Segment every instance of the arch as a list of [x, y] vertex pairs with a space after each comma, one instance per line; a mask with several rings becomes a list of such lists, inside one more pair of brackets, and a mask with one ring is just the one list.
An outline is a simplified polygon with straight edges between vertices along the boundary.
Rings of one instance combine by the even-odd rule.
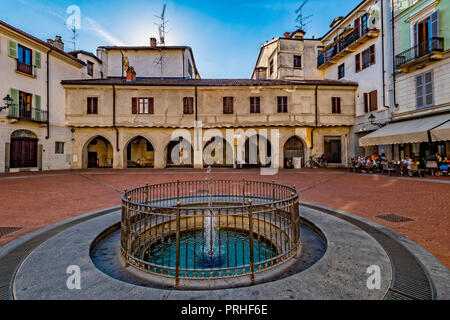
[[272, 146], [270, 140], [264, 136], [259, 134], [257, 134], [247, 138], [245, 142], [245, 162], [244, 167], [270, 167], [272, 162]]
[[[208, 166], [219, 167], [233, 167], [233, 151], [232, 147], [228, 141], [222, 137], [218, 136], [214, 136], [204, 145], [203, 154], [203, 159], [204, 165]], [[217, 151], [221, 154], [216, 154]]]
[[124, 148], [124, 168], [154, 168], [155, 158], [155, 149], [153, 145], [150, 140], [142, 136], [136, 136], [128, 141]]
[[83, 155], [82, 153], [83, 161], [83, 168], [112, 168], [113, 166], [114, 149], [110, 141], [104, 137], [99, 135], [88, 140], [83, 148]]
[[302, 158], [301, 162], [301, 166], [304, 167], [305, 165], [306, 159], [306, 144], [302, 139], [297, 136], [293, 135], [295, 136], [290, 137], [285, 143], [283, 147], [283, 165], [285, 168], [289, 167], [287, 163], [289, 161], [291, 161], [292, 166], [294, 164], [293, 159], [298, 157]]
[[17, 130], [11, 133], [9, 168], [33, 168], [38, 166], [38, 139], [36, 134], [29, 130], [21, 129], [22, 130]]
[[[178, 137], [170, 141], [166, 148], [167, 154], [167, 167], [194, 167], [194, 151], [192, 146], [190, 142], [182, 137]], [[174, 155], [174, 157], [171, 156]]]

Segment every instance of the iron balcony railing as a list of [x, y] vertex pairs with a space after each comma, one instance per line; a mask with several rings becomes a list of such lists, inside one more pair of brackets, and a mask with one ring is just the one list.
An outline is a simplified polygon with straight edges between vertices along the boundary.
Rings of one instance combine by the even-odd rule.
[[433, 52], [444, 52], [444, 39], [440, 37], [434, 37], [426, 41], [422, 42], [415, 46], [401, 53], [396, 56], [396, 69], [404, 65], [427, 55]]
[[17, 60], [17, 71], [33, 76], [33, 69], [32, 65], [29, 65], [21, 62]]
[[11, 105], [9, 108], [8, 114], [8, 118], [12, 118], [20, 120], [28, 120], [32, 121], [45, 123], [48, 119], [48, 113], [47, 111], [34, 108], [25, 106]]
[[330, 60], [335, 56], [357, 40], [361, 38], [371, 30], [366, 25], [362, 25], [355, 29], [343, 37], [330, 47], [320, 53], [318, 57], [318, 68], [325, 63]]

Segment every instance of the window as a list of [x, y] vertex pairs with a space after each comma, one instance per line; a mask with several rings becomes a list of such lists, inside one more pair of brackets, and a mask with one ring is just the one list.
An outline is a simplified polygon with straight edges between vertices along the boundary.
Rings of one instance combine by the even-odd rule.
[[19, 92], [19, 107], [20, 105], [21, 109], [24, 109], [29, 112], [31, 111], [32, 103], [32, 94], [27, 93], [20, 91]]
[[260, 97], [250, 97], [250, 113], [260, 113]]
[[416, 78], [416, 92], [417, 108], [424, 108], [432, 106], [434, 102], [433, 95], [433, 75], [432, 70], [423, 74], [418, 75]]
[[192, 65], [190, 61], [188, 61], [188, 72], [190, 77], [193, 78], [193, 74]]
[[339, 97], [332, 97], [332, 113], [335, 114], [340, 114], [341, 112], [341, 98]]
[[183, 113], [186, 114], [191, 114], [195, 113], [193, 111], [194, 98], [192, 97], [184, 97], [183, 100]]
[[98, 98], [96, 97], [88, 97], [87, 100], [87, 114], [98, 114]]
[[377, 90], [376, 90], [369, 93], [364, 93], [364, 112], [366, 113], [379, 110], [378, 109], [378, 104], [377, 100], [378, 96]]
[[223, 113], [226, 114], [233, 114], [233, 97], [224, 97], [223, 100]]
[[55, 154], [64, 154], [64, 142], [55, 142]]
[[269, 73], [271, 76], [274, 72], [274, 63], [273, 59], [271, 60], [270, 61], [269, 69]]
[[87, 61], [87, 74], [91, 76], [93, 76], [94, 72], [94, 63], [93, 63], [89, 61]]
[[369, 14], [367, 13], [361, 17], [361, 35], [363, 35], [368, 32], [368, 22]]
[[32, 51], [29, 49], [21, 45], [18, 45], [17, 71], [18, 70], [19, 71], [27, 74], [32, 75]]
[[358, 72], [375, 64], [376, 60], [375, 45], [372, 45], [371, 47], [364, 51], [360, 54], [355, 55], [355, 67], [356, 72]]
[[277, 98], [277, 105], [278, 113], [287, 113], [288, 111], [287, 100], [288, 102], [287, 96], [280, 96], [278, 97]]
[[342, 64], [338, 67], [338, 79], [340, 79], [344, 77], [345, 77], [345, 66], [346, 65]]
[[294, 58], [294, 68], [302, 68], [302, 58], [301, 56], [295, 55]]
[[153, 114], [153, 98], [139, 98], [138, 101], [138, 114]]

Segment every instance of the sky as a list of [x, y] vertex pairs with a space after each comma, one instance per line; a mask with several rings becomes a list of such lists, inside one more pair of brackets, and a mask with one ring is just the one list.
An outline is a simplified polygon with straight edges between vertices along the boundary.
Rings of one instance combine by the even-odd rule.
[[[130, 0], [60, 0], [56, 1], [46, 0], [0, 0], [0, 20], [12, 25], [43, 40], [61, 35], [65, 44], [66, 51], [73, 49], [72, 32], [66, 25], [73, 12], [67, 9], [74, 5], [80, 8], [80, 28], [77, 32], [77, 48], [95, 53], [98, 46], [109, 45], [149, 45], [149, 37], [159, 38], [157, 25], [164, 4], [167, 5], [165, 14], [167, 23], [166, 45], [184, 45], [192, 47], [198, 69], [202, 78], [250, 78], [261, 46], [265, 42], [297, 29], [296, 10], [305, 0], [288, 0], [284, 1], [270, 0]], [[306, 28], [306, 38], [323, 36], [329, 29], [329, 25], [335, 17], [348, 14], [362, 0], [309, 0], [302, 11], [304, 16], [312, 15]]]

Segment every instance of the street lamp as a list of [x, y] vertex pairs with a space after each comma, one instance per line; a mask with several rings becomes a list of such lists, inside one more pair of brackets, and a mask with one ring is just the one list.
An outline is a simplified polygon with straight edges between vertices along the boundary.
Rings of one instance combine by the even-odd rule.
[[368, 118], [369, 122], [371, 125], [375, 125], [381, 128], [382, 127], [386, 126], [387, 124], [387, 122], [383, 123], [377, 123], [376, 120], [376, 116], [372, 113]]
[[3, 107], [0, 107], [0, 111], [1, 111], [8, 108], [13, 104], [14, 100], [11, 98], [9, 94], [7, 94], [7, 95], [4, 99], [3, 97], [4, 105]]

